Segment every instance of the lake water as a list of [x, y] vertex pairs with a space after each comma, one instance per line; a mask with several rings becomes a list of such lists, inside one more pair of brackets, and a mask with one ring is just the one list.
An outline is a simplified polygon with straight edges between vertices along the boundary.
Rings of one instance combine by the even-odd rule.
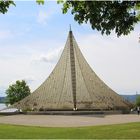
[[4, 104], [0, 104], [0, 110], [6, 107], [6, 105]]
[[[0, 104], [0, 112], [14, 112], [18, 110], [14, 108], [11, 109], [1, 110], [7, 107], [5, 104]], [[2, 110], [2, 111], [1, 111]]]

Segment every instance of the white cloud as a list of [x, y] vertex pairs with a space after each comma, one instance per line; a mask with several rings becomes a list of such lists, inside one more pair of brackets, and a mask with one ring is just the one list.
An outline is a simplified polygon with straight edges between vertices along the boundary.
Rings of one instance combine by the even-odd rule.
[[32, 27], [28, 26], [25, 28], [20, 30], [20, 32], [16, 31], [18, 30], [13, 30], [9, 28], [10, 29], [0, 29], [0, 40], [12, 39], [16, 39], [18, 37], [25, 35], [30, 32], [31, 28]]
[[32, 61], [32, 62], [36, 62], [34, 63], [38, 62], [40, 63], [41, 62], [54, 63], [56, 63], [58, 61], [58, 57], [59, 58], [62, 51], [62, 48], [58, 48], [50, 51], [46, 54], [40, 54], [39, 56], [37, 55], [38, 56], [33, 56]]
[[0, 33], [0, 39], [5, 39], [13, 37], [12, 36], [12, 34], [10, 30], [1, 30]]
[[30, 84], [35, 81], [35, 78], [30, 76], [26, 77], [22, 79], [24, 80], [28, 83], [26, 84]]
[[47, 24], [48, 20], [52, 18], [54, 14], [58, 13], [56, 11], [51, 9], [52, 10], [47, 10], [43, 9], [45, 10], [41, 10], [38, 12], [37, 21], [39, 23], [45, 25]]
[[46, 25], [46, 23], [56, 15], [59, 13], [61, 13], [60, 10], [59, 8], [58, 10], [59, 5], [56, 6], [58, 7], [56, 7], [52, 5], [52, 7], [47, 6], [49, 5], [49, 1], [45, 1], [45, 3], [42, 8], [38, 11], [37, 20], [37, 22], [41, 24]]
[[39, 11], [37, 19], [38, 23], [42, 24], [46, 24], [47, 23], [47, 19], [49, 19], [49, 13], [48, 15], [46, 11]]

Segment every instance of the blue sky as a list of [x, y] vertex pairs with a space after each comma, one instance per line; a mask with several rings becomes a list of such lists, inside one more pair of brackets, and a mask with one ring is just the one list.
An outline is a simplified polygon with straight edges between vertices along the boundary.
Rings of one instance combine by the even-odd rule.
[[70, 13], [63, 15], [61, 9], [62, 5], [58, 5], [55, 1], [48, 1], [43, 5], [39, 5], [34, 1], [16, 1], [16, 7], [11, 6], [8, 12], [4, 15], [0, 14], [0, 80], [0, 96], [4, 96], [5, 89], [7, 89], [9, 85], [13, 83], [17, 80], [25, 79], [31, 88], [32, 91], [36, 89], [48, 76], [56, 64], [64, 47], [67, 37], [69, 29], [69, 24], [71, 24], [73, 32], [80, 48], [83, 54], [90, 65], [101, 79], [113, 89], [120, 94], [135, 94], [136, 92], [140, 93], [140, 49], [140, 43], [138, 43], [138, 39], [140, 32], [140, 24], [137, 24], [134, 31], [128, 36], [124, 36], [117, 38], [113, 32], [110, 36], [102, 36], [98, 31], [92, 30], [89, 24], [85, 24], [81, 25], [74, 21], [73, 17]]

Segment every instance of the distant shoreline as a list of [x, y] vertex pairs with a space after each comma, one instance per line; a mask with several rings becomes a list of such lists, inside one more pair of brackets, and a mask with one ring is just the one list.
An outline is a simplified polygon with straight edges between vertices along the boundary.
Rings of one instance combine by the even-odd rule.
[[5, 101], [6, 97], [0, 97], [0, 103], [5, 103]]

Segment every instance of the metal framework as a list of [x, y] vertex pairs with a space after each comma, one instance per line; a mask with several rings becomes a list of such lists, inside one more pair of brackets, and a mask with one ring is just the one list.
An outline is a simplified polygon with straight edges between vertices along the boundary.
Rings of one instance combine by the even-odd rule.
[[93, 109], [102, 109], [100, 110], [107, 109], [123, 109], [123, 108], [127, 109], [130, 107], [130, 103], [126, 101], [120, 96], [106, 85], [94, 72], [86, 61], [81, 52], [74, 38], [72, 31], [70, 29], [66, 44], [59, 61], [58, 62], [56, 66], [50, 75], [39, 88], [34, 91], [33, 93], [22, 100], [18, 102], [11, 106], [12, 109], [12, 107], [24, 110], [68, 110]]

